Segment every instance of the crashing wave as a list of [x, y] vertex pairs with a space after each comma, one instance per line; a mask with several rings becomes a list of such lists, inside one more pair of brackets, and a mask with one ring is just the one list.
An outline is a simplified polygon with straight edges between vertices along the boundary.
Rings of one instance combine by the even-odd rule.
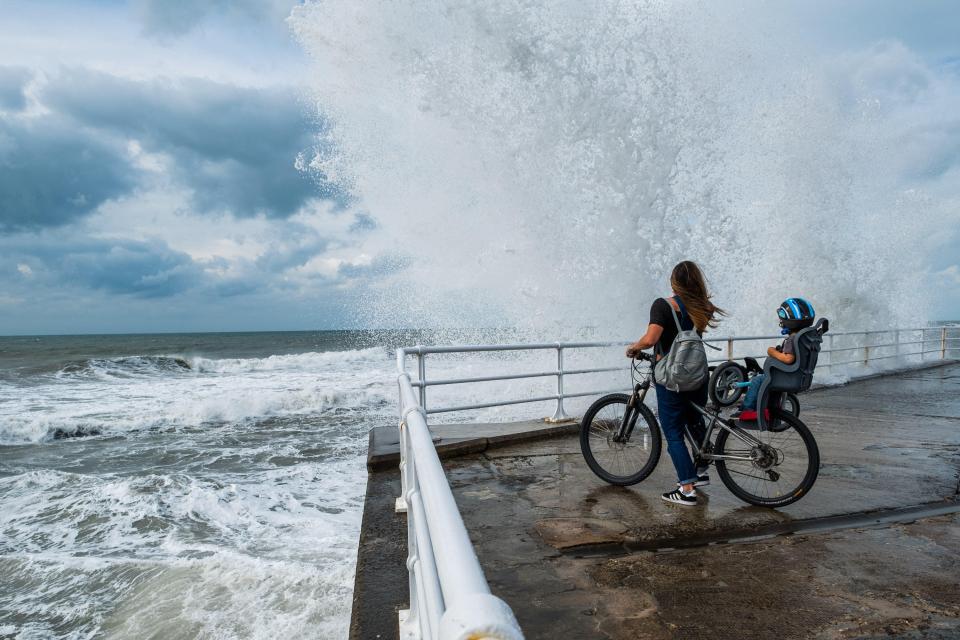
[[382, 348], [367, 348], [369, 349], [323, 352], [312, 352], [284, 355], [273, 355], [263, 358], [212, 359], [199, 357], [190, 360], [191, 367], [200, 372], [211, 373], [235, 373], [282, 370], [311, 370], [322, 371], [334, 366], [381, 365], [386, 354]]
[[67, 363], [57, 372], [57, 376], [108, 376], [121, 377], [135, 375], [145, 375], [162, 374], [172, 372], [183, 372], [191, 370], [191, 364], [186, 358], [179, 356], [155, 355], [137, 355], [114, 358], [95, 358]]

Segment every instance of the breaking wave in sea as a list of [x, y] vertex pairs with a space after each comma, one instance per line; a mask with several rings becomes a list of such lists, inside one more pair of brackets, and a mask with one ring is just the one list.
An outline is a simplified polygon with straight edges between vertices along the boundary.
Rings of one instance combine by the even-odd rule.
[[[134, 430], [199, 428], [272, 417], [320, 415], [334, 411], [357, 412], [387, 406], [386, 369], [390, 363], [383, 348], [354, 351], [273, 355], [261, 358], [216, 359], [178, 356], [128, 356], [112, 358], [96, 358], [67, 363], [50, 376], [37, 376], [30, 384], [30, 394], [24, 394], [16, 387], [0, 388], [0, 444], [34, 442], [77, 435], [119, 434]], [[64, 383], [69, 383], [70, 393], [64, 394]]]
[[[4, 352], [23, 366], [0, 368], [0, 566], [5, 579], [0, 601], [0, 634], [18, 638], [235, 637], [342, 637], [346, 632], [365, 477], [364, 458], [368, 429], [393, 422], [392, 359], [384, 347], [279, 353], [298, 341], [285, 334], [259, 334], [239, 340], [230, 336], [204, 338], [214, 351], [260, 351], [255, 357], [210, 357], [189, 353], [136, 355], [116, 354], [126, 337], [9, 339]], [[152, 336], [148, 342], [176, 346], [191, 341], [175, 336]], [[43, 351], [43, 363], [31, 362], [29, 354]]]

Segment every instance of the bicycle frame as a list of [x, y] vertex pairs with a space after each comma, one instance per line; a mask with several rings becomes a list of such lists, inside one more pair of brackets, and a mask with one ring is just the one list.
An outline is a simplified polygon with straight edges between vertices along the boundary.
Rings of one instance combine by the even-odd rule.
[[[702, 442], [698, 443], [691, 433], [688, 426], [684, 424], [684, 434], [694, 449], [694, 457], [705, 461], [728, 460], [752, 462], [753, 458], [749, 456], [725, 455], [718, 455], [711, 452], [705, 452], [710, 444], [713, 431], [718, 428], [726, 431], [747, 445], [752, 448], [764, 446], [764, 443], [739, 427], [733, 422], [720, 417], [719, 411], [710, 411], [691, 401], [687, 403], [706, 419], [705, 432]], [[633, 365], [634, 389], [631, 395], [619, 429], [613, 439], [616, 443], [629, 440], [640, 413], [636, 408], [643, 402], [653, 380], [653, 360], [648, 356], [640, 359], [651, 363], [651, 375], [640, 382], [636, 382], [636, 374], [639, 370], [636, 364]]]
[[711, 441], [711, 435], [716, 427], [726, 431], [752, 448], [765, 445], [761, 441], [739, 427], [731, 421], [721, 418], [718, 412], [711, 412], [693, 402], [688, 401], [688, 404], [701, 414], [707, 421], [703, 441], [698, 444], [690, 432], [688, 426], [684, 424], [684, 433], [694, 449], [694, 457], [709, 461], [724, 460], [730, 460], [752, 462], [753, 458], [748, 456], [722, 455], [704, 452]]

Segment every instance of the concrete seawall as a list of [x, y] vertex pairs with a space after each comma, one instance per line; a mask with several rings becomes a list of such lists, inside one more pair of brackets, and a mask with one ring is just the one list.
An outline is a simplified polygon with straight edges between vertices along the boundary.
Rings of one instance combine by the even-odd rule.
[[[755, 638], [778, 637], [870, 638], [900, 633], [918, 637], [960, 637], [960, 380], [960, 366], [954, 365], [864, 380], [840, 387], [818, 389], [802, 396], [802, 417], [817, 438], [821, 454], [820, 476], [812, 491], [800, 501], [777, 511], [752, 507], [736, 499], [718, 481], [703, 490], [704, 504], [691, 509], [663, 503], [658, 496], [676, 480], [666, 454], [654, 474], [636, 487], [622, 488], [606, 485], [588, 470], [580, 454], [575, 425], [453, 425], [436, 430], [435, 437], [456, 499], [493, 592], [511, 605], [528, 638]], [[395, 459], [390, 459], [393, 427], [371, 433], [371, 464], [358, 559], [351, 638], [397, 638], [396, 610], [407, 605], [405, 516], [393, 513], [393, 501], [400, 491]]]

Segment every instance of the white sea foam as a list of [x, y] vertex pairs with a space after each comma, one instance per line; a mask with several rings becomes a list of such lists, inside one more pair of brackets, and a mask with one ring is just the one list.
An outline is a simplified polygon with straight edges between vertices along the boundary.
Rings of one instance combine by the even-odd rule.
[[[174, 355], [97, 358], [68, 365], [56, 373], [21, 377], [0, 388], [0, 571], [5, 575], [0, 611], [16, 623], [18, 638], [87, 637], [343, 637], [346, 631], [365, 476], [363, 458], [367, 430], [394, 413], [390, 382], [393, 360], [381, 349], [235, 359], [215, 359]], [[64, 443], [47, 442], [57, 435], [100, 434]]]
[[392, 363], [381, 348], [358, 351], [311, 353], [243, 359], [213, 359], [173, 356], [96, 359], [66, 367], [50, 378], [38, 378], [27, 393], [15, 385], [0, 387], [0, 444], [42, 441], [59, 435], [124, 433], [133, 430], [181, 428], [275, 416], [318, 415], [332, 410], [365, 411], [372, 406], [386, 407], [388, 400], [388, 369]]
[[190, 358], [191, 368], [201, 372], [229, 373], [263, 371], [283, 371], [296, 370], [316, 372], [329, 371], [332, 367], [339, 373], [348, 373], [350, 369], [360, 367], [365, 373], [372, 367], [381, 367], [387, 352], [381, 348], [367, 348], [369, 349], [327, 352], [314, 352], [285, 355], [273, 355], [265, 358], [223, 359]]
[[[50, 635], [52, 616], [72, 625], [78, 638], [94, 632], [112, 637], [129, 637], [139, 632], [166, 637], [304, 637], [343, 635], [348, 611], [363, 481], [362, 462], [355, 456], [249, 473], [222, 473], [212, 477], [153, 474], [134, 476], [78, 474], [49, 471], [28, 472], [0, 480], [4, 508], [0, 516], [5, 583], [4, 608], [22, 617], [27, 637]], [[72, 589], [84, 597], [62, 597]]]

